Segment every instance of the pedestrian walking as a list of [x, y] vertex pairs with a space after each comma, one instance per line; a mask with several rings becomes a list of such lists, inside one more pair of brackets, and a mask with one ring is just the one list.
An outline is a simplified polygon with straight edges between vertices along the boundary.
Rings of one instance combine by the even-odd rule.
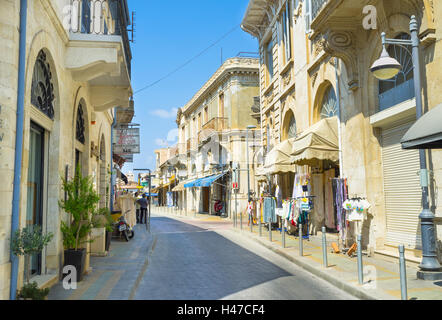
[[149, 201], [147, 199], [145, 194], [143, 194], [141, 199], [138, 199], [137, 202], [140, 206], [140, 222], [138, 223], [145, 224], [146, 224], [147, 216], [147, 209]]
[[140, 223], [140, 214], [141, 212], [140, 207], [141, 209], [139, 202], [138, 204], [138, 200], [142, 198], [137, 191], [135, 194], [136, 202], [135, 200], [136, 212], [136, 218], [137, 224]]

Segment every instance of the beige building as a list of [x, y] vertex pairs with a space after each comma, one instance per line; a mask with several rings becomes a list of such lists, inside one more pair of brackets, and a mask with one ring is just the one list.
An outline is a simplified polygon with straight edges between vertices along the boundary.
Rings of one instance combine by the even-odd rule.
[[[31, 267], [32, 281], [37, 281], [40, 286], [47, 286], [59, 280], [63, 263], [63, 245], [59, 222], [67, 219], [67, 215], [59, 209], [58, 202], [63, 196], [60, 176], [73, 176], [75, 165], [80, 164], [84, 173], [93, 176], [95, 187], [102, 197], [101, 206], [108, 206], [109, 200], [110, 173], [112, 166], [111, 141], [111, 128], [115, 118], [114, 107], [128, 108], [132, 92], [130, 80], [131, 53], [127, 35], [126, 26], [130, 24], [126, 1], [100, 1], [95, 4], [85, 1], [53, 0], [29, 1], [27, 9], [26, 40], [24, 74], [24, 111], [23, 156], [21, 170], [19, 212], [19, 228], [29, 225], [40, 225], [45, 230], [55, 235], [48, 247], [38, 256], [33, 257]], [[0, 299], [8, 299], [10, 295], [11, 269], [10, 245], [13, 202], [14, 159], [16, 151], [16, 124], [19, 59], [20, 0], [13, 0], [0, 3], [0, 67], [0, 180], [4, 182], [0, 189]], [[24, 270], [23, 259], [19, 259], [17, 290], [22, 287]]]
[[[247, 126], [253, 125], [258, 127], [259, 123], [252, 110], [255, 97], [259, 96], [258, 73], [258, 60], [253, 58], [236, 57], [226, 60], [221, 66], [184, 107], [180, 108], [177, 115], [178, 135], [178, 143], [169, 156], [166, 163], [158, 164], [165, 170], [162, 175], [173, 177], [172, 185], [176, 203], [179, 209], [188, 213], [231, 214], [232, 188], [231, 184], [232, 166], [237, 165], [240, 170], [239, 175], [238, 211], [245, 209], [247, 201], [247, 159], [246, 137], [248, 132], [249, 138], [249, 158], [252, 165], [260, 149], [256, 142], [256, 130], [247, 130]], [[254, 178], [254, 169], [251, 165], [251, 188], [253, 188]], [[202, 178], [207, 178], [203, 183]]]
[[[388, 53], [397, 59], [403, 67], [398, 76], [390, 81], [379, 81], [369, 71], [370, 67], [380, 56], [382, 49], [380, 33], [385, 31], [388, 38], [410, 39], [409, 23], [412, 15], [417, 17], [420, 29], [424, 89], [422, 93], [425, 112], [442, 103], [440, 85], [442, 60], [440, 40], [442, 33], [442, 6], [439, 1], [421, 0], [356, 1], [352, 0], [250, 0], [241, 28], [259, 39], [260, 58], [260, 83], [263, 144], [277, 150], [285, 140], [298, 141], [312, 134], [324, 119], [336, 117], [339, 121], [330, 127], [328, 138], [333, 137], [333, 148], [322, 160], [304, 167], [305, 161], [293, 161], [293, 156], [286, 159], [287, 168], [274, 170], [272, 174], [290, 178], [282, 182], [289, 197], [293, 186], [293, 172], [323, 175], [319, 193], [325, 193], [332, 177], [347, 178], [349, 197], [365, 197], [371, 206], [362, 226], [363, 245], [372, 251], [384, 254], [395, 254], [398, 244], [405, 244], [408, 259], [421, 262], [421, 242], [419, 216], [421, 209], [421, 193], [419, 177], [419, 151], [402, 150], [400, 140], [416, 118], [416, 110], [411, 56], [407, 49], [396, 46], [387, 46]], [[432, 210], [436, 215], [437, 239], [442, 238], [442, 222], [441, 196], [437, 191], [442, 181], [442, 152], [437, 150], [426, 151], [431, 176], [430, 201]], [[316, 211], [329, 204], [330, 200], [322, 199]], [[441, 252], [441, 241], [437, 240], [439, 257]], [[377, 29], [367, 29], [367, 23], [371, 26]]]

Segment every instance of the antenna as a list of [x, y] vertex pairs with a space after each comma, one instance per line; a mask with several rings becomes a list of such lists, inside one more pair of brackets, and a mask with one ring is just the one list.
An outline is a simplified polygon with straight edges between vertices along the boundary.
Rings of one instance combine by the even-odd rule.
[[136, 22], [136, 12], [134, 11], [132, 11], [132, 28], [127, 30], [127, 31], [131, 33], [131, 39], [129, 41], [133, 43], [135, 43], [135, 38]]

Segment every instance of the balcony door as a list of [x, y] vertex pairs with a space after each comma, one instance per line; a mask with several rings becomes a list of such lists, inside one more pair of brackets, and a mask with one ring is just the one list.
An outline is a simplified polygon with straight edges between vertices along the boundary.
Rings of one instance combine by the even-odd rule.
[[[44, 150], [45, 146], [44, 142], [45, 130], [33, 122], [31, 123], [29, 142], [29, 162], [27, 188], [27, 201], [26, 222], [27, 226], [38, 226], [42, 227], [43, 221], [43, 206], [44, 184]], [[42, 257], [41, 253], [32, 256], [30, 263], [30, 277], [41, 274]]]

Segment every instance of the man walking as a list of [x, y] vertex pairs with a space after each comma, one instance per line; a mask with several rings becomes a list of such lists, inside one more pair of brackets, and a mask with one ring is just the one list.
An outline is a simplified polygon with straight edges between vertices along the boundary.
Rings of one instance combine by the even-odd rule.
[[[140, 206], [140, 217], [139, 215], [140, 223], [142, 224], [146, 224], [147, 222], [147, 213], [148, 201], [145, 194], [143, 194], [141, 199], [138, 199], [137, 202]], [[143, 216], [144, 218], [144, 223], [143, 220]]]

